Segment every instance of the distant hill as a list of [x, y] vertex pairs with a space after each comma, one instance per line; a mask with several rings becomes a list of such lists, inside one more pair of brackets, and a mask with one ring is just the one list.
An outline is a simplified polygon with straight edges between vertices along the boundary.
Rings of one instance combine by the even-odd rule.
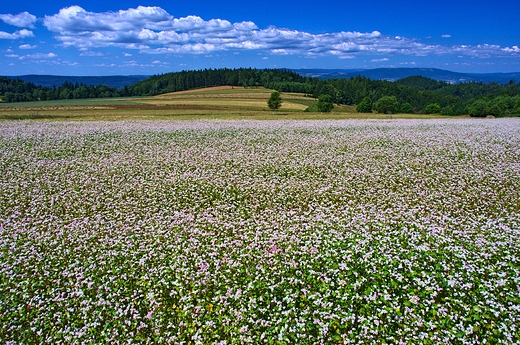
[[[314, 77], [323, 80], [355, 77], [359, 75], [370, 78], [372, 80], [382, 80], [395, 81], [412, 76], [421, 76], [440, 81], [456, 84], [466, 82], [481, 82], [485, 83], [492, 82], [506, 84], [513, 80], [520, 83], [520, 72], [510, 73], [488, 73], [484, 74], [468, 73], [462, 73], [439, 69], [429, 68], [378, 68], [376, 69], [293, 69], [293, 71], [304, 77]], [[112, 76], [66, 76], [44, 75], [24, 75], [8, 77], [12, 79], [20, 78], [20, 80], [51, 88], [54, 86], [59, 87], [66, 81], [75, 84], [83, 84], [87, 86], [107, 85], [107, 86], [118, 89], [138, 83], [150, 77], [146, 75]]]
[[359, 69], [298, 69], [293, 71], [307, 77], [315, 77], [324, 80], [334, 78], [346, 78], [355, 77], [359, 75], [370, 78], [372, 80], [381, 80], [396, 81], [400, 79], [412, 76], [421, 76], [440, 81], [448, 82], [452, 84], [456, 84], [464, 82], [481, 82], [485, 83], [492, 82], [503, 84], [507, 84], [511, 79], [520, 83], [520, 72], [508, 73], [488, 73], [484, 74], [468, 73], [462, 73], [439, 69], [429, 68], [380, 68], [376, 69], [369, 69], [365, 70]]
[[149, 77], [149, 76], [140, 75], [120, 76], [65, 76], [43, 75], [24, 75], [20, 76], [8, 77], [14, 79], [18, 78], [23, 81], [29, 82], [46, 87], [52, 88], [54, 86], [59, 87], [65, 82], [69, 82], [73, 84], [83, 84], [87, 86], [94, 85], [92, 86], [105, 85], [114, 88], [120, 89], [141, 81]]

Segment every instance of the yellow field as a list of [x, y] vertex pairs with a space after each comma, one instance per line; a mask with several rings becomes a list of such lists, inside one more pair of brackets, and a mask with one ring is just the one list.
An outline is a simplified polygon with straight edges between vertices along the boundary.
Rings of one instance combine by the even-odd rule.
[[[272, 91], [262, 88], [249, 88], [225, 86], [226, 87], [214, 87], [202, 89], [170, 93], [157, 96], [145, 103], [162, 106], [169, 105], [187, 106], [185, 107], [195, 106], [225, 108], [229, 110], [237, 109], [246, 110], [269, 111], [267, 105], [267, 101]], [[309, 106], [298, 102], [298, 100], [308, 100], [301, 94], [295, 94], [285, 93], [284, 102], [282, 107], [283, 111], [303, 111]]]
[[151, 97], [115, 98], [51, 101], [0, 104], [0, 120], [19, 119], [76, 120], [104, 120], [170, 118], [181, 119], [206, 118], [233, 119], [249, 118], [260, 119], [314, 119], [375, 118], [379, 119], [402, 118], [430, 118], [433, 116], [423, 115], [396, 114], [392, 115], [376, 114], [357, 114], [354, 106], [336, 105], [331, 113], [313, 113], [304, 111], [317, 100], [298, 93], [282, 93], [283, 103], [281, 108], [273, 113], [267, 106], [267, 101], [273, 90], [261, 88], [251, 88], [224, 86], [170, 93]]

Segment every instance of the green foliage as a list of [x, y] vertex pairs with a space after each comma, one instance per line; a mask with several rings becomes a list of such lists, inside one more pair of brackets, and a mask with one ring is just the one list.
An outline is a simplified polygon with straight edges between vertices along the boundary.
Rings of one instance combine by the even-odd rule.
[[515, 116], [520, 115], [520, 95], [512, 97], [509, 95], [502, 95], [489, 100], [484, 98], [478, 99], [472, 102], [468, 107], [468, 111], [471, 116], [476, 117], [484, 117], [488, 115], [492, 115], [498, 117], [511, 116]]
[[399, 111], [400, 113], [409, 114], [414, 114], [414, 110], [413, 106], [409, 103], [408, 102], [401, 105]]
[[520, 115], [520, 96], [516, 96], [512, 99], [515, 101], [514, 104], [512, 111], [512, 114], [515, 115]]
[[416, 89], [431, 90], [437, 90], [448, 85], [447, 83], [439, 81], [434, 80], [426, 77], [420, 76], [411, 76], [409, 77], [403, 78], [396, 81], [396, 83], [400, 85], [412, 87]]
[[12, 79], [5, 77], [0, 77], [0, 95], [4, 102], [10, 103], [15, 102], [21, 102], [45, 100], [79, 99], [86, 98], [98, 98], [111, 97], [128, 96], [124, 93], [124, 89], [120, 91], [114, 88], [111, 88], [105, 85], [89, 86], [81, 84], [74, 84], [69, 82], [65, 82], [59, 87], [50, 88], [36, 85], [30, 82], [25, 82], [18, 79]]
[[225, 68], [223, 69], [207, 69], [201, 70], [176, 72], [153, 76], [133, 85], [129, 87], [131, 95], [138, 96], [147, 96], [207, 87], [228, 85], [232, 86], [255, 87], [261, 86], [279, 91], [303, 92], [312, 93], [307, 84], [309, 78], [303, 77], [295, 72], [283, 69], [266, 69], [262, 70], [254, 69], [231, 69]]
[[372, 100], [367, 95], [356, 107], [356, 111], [359, 113], [371, 113], [372, 111]]
[[330, 84], [324, 84], [320, 91], [320, 96], [323, 95], [329, 95], [332, 103], [337, 103], [340, 98], [340, 94], [336, 87], [334, 85]]
[[319, 102], [315, 102], [312, 104], [303, 111], [306, 112], [319, 112], [319, 110], [317, 106], [317, 103]]
[[479, 99], [471, 104], [468, 108], [468, 111], [471, 117], [486, 117], [489, 113], [489, 109], [488, 105], [486, 101], [482, 99]]
[[398, 102], [396, 97], [394, 96], [385, 96], [381, 98], [375, 103], [374, 107], [377, 112], [384, 114], [391, 114], [397, 112], [395, 111], [399, 109], [399, 102]]
[[281, 107], [283, 101], [281, 96], [280, 92], [274, 91], [276, 92], [271, 93], [271, 95], [267, 102], [268, 106], [273, 112]]
[[325, 95], [321, 95], [318, 99], [317, 106], [319, 112], [331, 112], [334, 107], [333, 103], [332, 98], [329, 94], [323, 94]]
[[425, 114], [440, 114], [441, 112], [441, 107], [439, 104], [435, 103], [431, 104], [428, 104], [425, 109]]

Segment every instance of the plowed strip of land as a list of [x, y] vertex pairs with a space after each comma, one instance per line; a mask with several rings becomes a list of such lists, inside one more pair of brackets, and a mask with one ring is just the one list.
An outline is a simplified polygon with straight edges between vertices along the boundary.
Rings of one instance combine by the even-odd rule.
[[224, 107], [201, 106], [195, 105], [165, 105], [143, 104], [138, 104], [132, 105], [124, 104], [126, 105], [102, 106], [63, 106], [35, 107], [23, 107], [3, 108], [2, 111], [18, 111], [22, 110], [26, 111], [55, 110], [99, 110], [122, 109], [155, 109], [194, 110], [224, 110], [228, 108]]
[[199, 89], [195, 89], [182, 91], [178, 91], [155, 96], [159, 98], [164, 97], [169, 97], [173, 95], [178, 95], [194, 93], [207, 92], [215, 91], [228, 90], [234, 89], [234, 87], [232, 86], [218, 86], [214, 87], [210, 87]]

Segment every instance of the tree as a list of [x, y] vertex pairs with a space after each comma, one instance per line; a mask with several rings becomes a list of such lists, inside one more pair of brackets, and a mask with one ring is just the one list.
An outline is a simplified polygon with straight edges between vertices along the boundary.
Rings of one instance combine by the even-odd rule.
[[520, 95], [518, 95], [513, 98], [514, 102], [515, 102], [513, 107], [512, 114], [516, 115], [520, 115]]
[[334, 107], [332, 100], [332, 98], [329, 94], [325, 94], [318, 97], [317, 107], [320, 112], [331, 112]]
[[320, 93], [320, 95], [324, 95], [326, 94], [331, 96], [331, 101], [336, 103], [339, 97], [339, 91], [331, 84], [327, 84], [325, 85], [324, 85]]
[[414, 114], [414, 110], [412, 105], [411, 104], [407, 102], [407, 103], [402, 104], [400, 108], [400, 113], [409, 114]]
[[270, 97], [267, 102], [268, 106], [272, 111], [274, 114], [274, 111], [281, 107], [283, 101], [281, 96], [280, 92], [276, 91], [274, 92], [272, 92]]
[[378, 113], [389, 114], [390, 114], [394, 113], [399, 106], [399, 104], [396, 97], [394, 96], [383, 96], [375, 103], [374, 107]]
[[356, 107], [356, 111], [359, 113], [371, 113], [372, 111], [372, 102], [370, 98], [370, 97], [366, 96]]
[[425, 114], [440, 114], [441, 112], [441, 107], [439, 104], [435, 103], [431, 104], [428, 104], [425, 109]]
[[485, 117], [489, 114], [489, 110], [488, 103], [484, 100], [480, 99], [475, 101], [469, 106], [468, 107], [468, 111], [471, 117]]

